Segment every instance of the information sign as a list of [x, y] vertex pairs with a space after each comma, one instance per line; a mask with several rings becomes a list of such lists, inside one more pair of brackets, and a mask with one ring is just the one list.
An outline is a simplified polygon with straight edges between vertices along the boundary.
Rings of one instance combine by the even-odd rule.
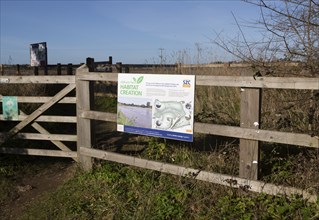
[[118, 74], [118, 91], [117, 114], [117, 130], [123, 132], [152, 136], [191, 142], [193, 141], [194, 107], [195, 75], [140, 74]]

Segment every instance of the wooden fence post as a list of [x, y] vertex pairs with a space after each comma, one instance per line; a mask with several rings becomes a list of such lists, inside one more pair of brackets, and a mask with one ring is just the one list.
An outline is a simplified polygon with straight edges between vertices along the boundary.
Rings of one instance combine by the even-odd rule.
[[89, 72], [93, 72], [95, 69], [94, 58], [92, 58], [88, 57], [86, 60], [86, 64]]
[[46, 65], [42, 68], [44, 68], [44, 75], [48, 75], [48, 66]]
[[34, 75], [39, 75], [38, 68], [37, 66], [34, 66]]
[[20, 69], [20, 65], [18, 64], [16, 65], [17, 69], [17, 75], [21, 75]]
[[122, 73], [122, 62], [117, 62], [116, 64], [116, 68], [118, 73]]
[[[249, 128], [256, 129], [257, 133], [260, 125], [261, 98], [261, 89], [247, 88], [241, 88], [241, 95], [240, 126], [244, 128]], [[240, 139], [239, 172], [239, 177], [248, 179], [257, 180], [258, 178], [259, 151], [259, 141], [244, 139]]]
[[61, 75], [62, 72], [61, 63], [57, 63], [57, 75]]
[[178, 62], [176, 65], [177, 70], [177, 74], [182, 74], [182, 66], [181, 62]]
[[67, 68], [67, 75], [73, 75], [73, 67], [72, 63], [68, 63]]
[[88, 171], [88, 170], [92, 169], [92, 157], [82, 155], [80, 148], [90, 148], [95, 144], [94, 123], [89, 119], [82, 118], [80, 115], [82, 111], [88, 111], [92, 109], [94, 104], [94, 87], [92, 86], [92, 82], [83, 80], [79, 80], [78, 77], [82, 74], [86, 74], [89, 72], [89, 68], [85, 65], [83, 65], [76, 70], [76, 93], [77, 103], [76, 101], [77, 109], [77, 144], [78, 160], [84, 170]]
[[124, 66], [124, 73], [129, 73], [130, 69], [129, 71], [129, 66]]
[[[94, 81], [89, 81], [91, 82], [88, 82], [89, 90], [90, 110], [94, 109], [94, 86], [95, 82]], [[88, 72], [94, 72], [95, 70], [95, 63], [94, 58], [92, 58], [88, 57], [86, 61], [87, 69], [88, 67]], [[90, 123], [91, 131], [91, 146], [93, 146], [94, 145], [96, 140], [95, 139], [95, 122], [91, 120]]]

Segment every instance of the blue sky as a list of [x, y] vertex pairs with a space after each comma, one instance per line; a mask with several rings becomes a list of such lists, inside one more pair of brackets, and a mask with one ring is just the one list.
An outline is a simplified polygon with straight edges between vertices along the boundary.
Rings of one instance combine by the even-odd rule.
[[[180, 60], [186, 63], [194, 63], [199, 62], [203, 63], [233, 59], [210, 41], [215, 38], [216, 34], [221, 32], [225, 37], [235, 37], [239, 32], [232, 15], [233, 12], [237, 19], [250, 21], [259, 19], [259, 9], [239, 0], [209, 1], [167, 1], [121, 1], [83, 1], [70, 0], [60, 1], [34, 1], [0, 0], [0, 40], [1, 64], [30, 64], [30, 58], [29, 45], [38, 42], [47, 42], [49, 64], [64, 63], [78, 63], [85, 62], [86, 57], [94, 57], [96, 61], [106, 61], [109, 56], [113, 56], [113, 62], [134, 63], [159, 63], [161, 54], [165, 63], [174, 63]], [[259, 36], [251, 30], [247, 30], [247, 36]]]

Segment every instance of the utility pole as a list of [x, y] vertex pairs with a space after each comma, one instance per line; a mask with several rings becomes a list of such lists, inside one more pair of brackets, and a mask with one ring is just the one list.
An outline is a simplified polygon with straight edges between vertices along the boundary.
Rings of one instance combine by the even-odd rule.
[[8, 65], [11, 65], [13, 61], [12, 56], [11, 58], [11, 54], [10, 56], [9, 54]]

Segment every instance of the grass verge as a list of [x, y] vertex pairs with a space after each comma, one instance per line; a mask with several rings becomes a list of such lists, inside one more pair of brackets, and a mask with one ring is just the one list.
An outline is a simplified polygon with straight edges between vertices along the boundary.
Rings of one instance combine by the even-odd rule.
[[63, 186], [55, 193], [49, 195], [29, 209], [22, 219], [317, 219], [319, 211], [319, 203], [309, 203], [297, 195], [289, 199], [283, 196], [271, 196], [263, 194], [255, 194], [216, 185], [188, 178], [169, 175], [160, 173], [107, 162], [92, 172], [80, 174]]

